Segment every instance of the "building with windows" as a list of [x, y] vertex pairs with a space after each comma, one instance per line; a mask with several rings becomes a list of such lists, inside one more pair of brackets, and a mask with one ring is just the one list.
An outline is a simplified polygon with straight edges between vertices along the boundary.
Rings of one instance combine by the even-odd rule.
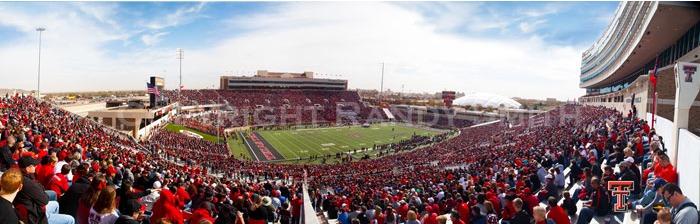
[[225, 90], [265, 89], [290, 89], [313, 90], [347, 90], [347, 80], [333, 79], [319, 79], [313, 77], [313, 72], [306, 71], [302, 73], [268, 72], [267, 70], [258, 70], [256, 75], [251, 77], [241, 76], [220, 76], [220, 89]]
[[[654, 94], [653, 86], [650, 81], [650, 76], [656, 66], [658, 66], [657, 99], [657, 115], [672, 120], [675, 100], [675, 85], [673, 68], [676, 62], [700, 62], [700, 3], [694, 2], [621, 2], [608, 28], [590, 48], [583, 52], [580, 77], [580, 87], [586, 89], [586, 94], [578, 100], [586, 104], [611, 106], [627, 114], [635, 105], [638, 117], [645, 118], [647, 113], [651, 113]], [[700, 133], [700, 99], [699, 97], [691, 110], [690, 126], [689, 130], [696, 134]]]

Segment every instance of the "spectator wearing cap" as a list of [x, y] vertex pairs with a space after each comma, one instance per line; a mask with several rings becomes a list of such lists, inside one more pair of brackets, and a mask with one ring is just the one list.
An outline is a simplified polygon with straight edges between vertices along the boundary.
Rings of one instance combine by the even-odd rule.
[[546, 183], [545, 187], [540, 195], [539, 201], [543, 201], [549, 198], [550, 197], [554, 197], [558, 199], [559, 195], [559, 189], [555, 184], [553, 179], [554, 177], [550, 174], [548, 174], [545, 179], [546, 179]]
[[662, 191], [663, 195], [666, 200], [672, 207], [671, 212], [673, 219], [673, 224], [694, 224], [698, 223], [698, 208], [688, 197], [684, 196], [679, 186], [673, 183], [669, 183], [664, 186]]
[[337, 219], [339, 224], [350, 224], [350, 221], [349, 216], [345, 208], [341, 208]]
[[157, 181], [155, 182], [154, 182], [152, 186], [151, 193], [143, 197], [142, 196], [141, 202], [146, 208], [147, 211], [153, 211], [153, 207], [156, 201], [160, 198], [161, 188], [162, 187], [161, 182]]
[[23, 176], [20, 170], [14, 168], [5, 171], [0, 178], [0, 215], [0, 223], [15, 224], [19, 224], [22, 218], [13, 207], [12, 202], [16, 197], [20, 189], [22, 188]]
[[139, 224], [141, 223], [138, 219], [141, 213], [140, 211], [141, 207], [140, 203], [137, 200], [133, 199], [129, 199], [123, 203], [119, 203], [121, 208], [119, 210], [121, 214], [117, 220], [116, 220], [115, 224]]
[[401, 218], [401, 221], [404, 222], [405, 222], [406, 218], [409, 208], [407, 204], [404, 200], [400, 200], [402, 201], [399, 201], [400, 206], [398, 207], [397, 211]]
[[267, 213], [267, 221], [274, 223], [276, 219], [277, 221], [276, 211], [273, 205], [272, 204], [272, 199], [268, 196], [266, 196], [262, 198], [262, 205], [265, 209]]
[[530, 188], [524, 188], [522, 191], [523, 194], [521, 198], [524, 202], [523, 209], [524, 210], [528, 212], [528, 214], [532, 214], [532, 208], [540, 203], [537, 196], [533, 194]]
[[48, 195], [45, 193], [43, 188], [39, 182], [35, 180], [36, 167], [39, 163], [38, 161], [30, 156], [23, 156], [18, 160], [18, 165], [23, 175], [22, 187], [14, 201], [14, 205], [19, 211], [19, 212], [28, 223], [48, 224], [48, 220], [47, 215], [43, 207], [47, 205], [49, 201]]
[[252, 202], [249, 208], [249, 214], [248, 223], [251, 224], [265, 224], [267, 220], [267, 211], [265, 207], [263, 206], [262, 201], [262, 197], [256, 193], [255, 193], [252, 198], [251, 197]]
[[670, 206], [663, 196], [662, 188], [668, 183], [664, 179], [660, 178], [650, 179], [647, 182], [647, 186], [643, 197], [639, 200], [631, 202], [628, 206], [635, 210], [639, 214], [644, 214], [644, 218], [642, 223], [646, 224], [650, 224], [654, 222], [657, 218], [657, 213], [652, 211], [652, 207], [662, 202], [666, 207], [670, 207]]

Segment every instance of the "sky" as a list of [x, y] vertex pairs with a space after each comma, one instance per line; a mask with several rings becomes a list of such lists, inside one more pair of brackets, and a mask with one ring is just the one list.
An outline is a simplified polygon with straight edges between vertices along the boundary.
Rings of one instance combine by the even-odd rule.
[[145, 90], [145, 83], [150, 76], [165, 76], [167, 89], [177, 89], [180, 70], [176, 49], [184, 50], [182, 65], [182, 85], [187, 89], [217, 88], [221, 75], [250, 76], [258, 70], [277, 72], [314, 72], [318, 78], [337, 78], [349, 80], [349, 89], [380, 89], [383, 63], [384, 65], [384, 88], [398, 91], [431, 93], [447, 90], [469, 93], [486, 92], [511, 97], [542, 99], [550, 97], [565, 100], [581, 96], [586, 92], [578, 87], [582, 52], [593, 44], [602, 34], [614, 15], [619, 2], [0, 2], [0, 84], [0, 88], [34, 90], [37, 86], [39, 58], [39, 26], [46, 29], [41, 35], [41, 92], [128, 90]]

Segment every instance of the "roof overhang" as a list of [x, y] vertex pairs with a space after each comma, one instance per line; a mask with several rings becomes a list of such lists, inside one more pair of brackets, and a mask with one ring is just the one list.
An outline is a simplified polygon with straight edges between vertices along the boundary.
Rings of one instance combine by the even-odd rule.
[[625, 60], [620, 67], [615, 69], [611, 74], [607, 72], [599, 75], [610, 74], [602, 80], [595, 82], [585, 82], [580, 85], [581, 88], [595, 88], [604, 87], [624, 78], [633, 73], [655, 58], [655, 56], [673, 44], [694, 25], [700, 20], [700, 10], [697, 3], [660, 2], [649, 24], [643, 31], [643, 36], [639, 42], [634, 44], [635, 50], [626, 58], [620, 60]]

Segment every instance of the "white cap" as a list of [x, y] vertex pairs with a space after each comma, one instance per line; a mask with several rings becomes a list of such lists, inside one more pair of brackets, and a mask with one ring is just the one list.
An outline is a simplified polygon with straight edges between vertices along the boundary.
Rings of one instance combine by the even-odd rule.
[[162, 186], [160, 181], [155, 181], [153, 185], [153, 188], [156, 189], [160, 189], [161, 187]]
[[630, 163], [634, 163], [634, 159], [632, 157], [628, 157], [623, 161]]
[[551, 179], [554, 177], [550, 174], [547, 174], [545, 177], [545, 179]]

